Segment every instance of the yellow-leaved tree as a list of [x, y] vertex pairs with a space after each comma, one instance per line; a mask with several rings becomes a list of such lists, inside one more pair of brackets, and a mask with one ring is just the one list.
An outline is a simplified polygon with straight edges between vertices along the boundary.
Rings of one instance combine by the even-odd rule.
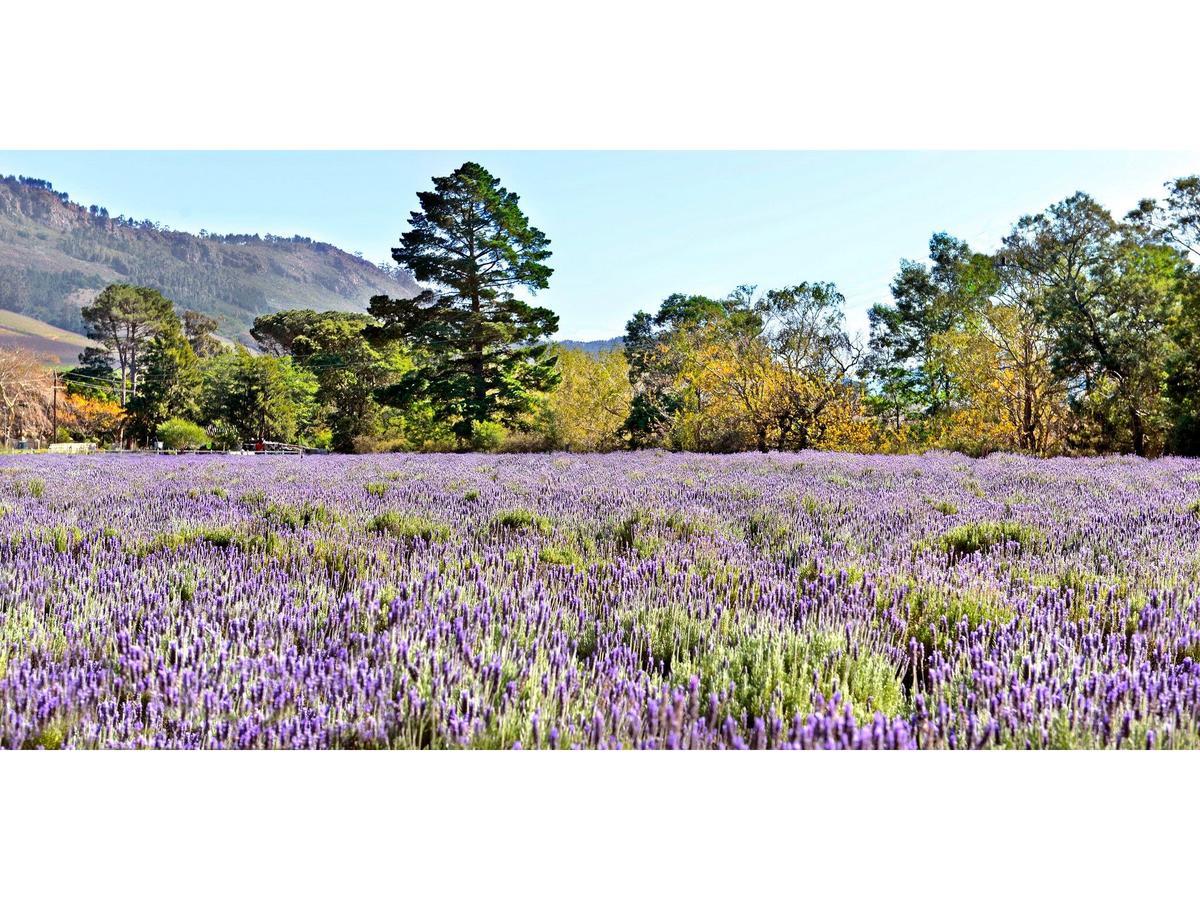
[[591, 452], [613, 450], [620, 446], [622, 428], [629, 413], [632, 392], [625, 355], [619, 350], [607, 351], [593, 354], [581, 349], [560, 347], [556, 349], [558, 371], [561, 380], [556, 390], [546, 395], [535, 417], [533, 430], [540, 435], [549, 448], [578, 452]]

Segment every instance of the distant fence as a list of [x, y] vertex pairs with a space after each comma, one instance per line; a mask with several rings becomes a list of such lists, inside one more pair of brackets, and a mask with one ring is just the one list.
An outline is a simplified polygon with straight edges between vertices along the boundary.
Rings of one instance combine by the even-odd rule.
[[15, 454], [40, 454], [47, 453], [71, 455], [101, 454], [150, 455], [244, 455], [248, 456], [267, 455], [325, 455], [331, 452], [326, 449], [286, 445], [272, 445], [260, 448], [246, 449], [189, 449], [141, 448], [137, 449], [115, 448], [102, 449], [93, 443], [78, 442], [66, 443], [53, 443], [44, 448], [29, 446], [29, 442], [18, 442], [13, 448], [1, 448], [3, 452]]

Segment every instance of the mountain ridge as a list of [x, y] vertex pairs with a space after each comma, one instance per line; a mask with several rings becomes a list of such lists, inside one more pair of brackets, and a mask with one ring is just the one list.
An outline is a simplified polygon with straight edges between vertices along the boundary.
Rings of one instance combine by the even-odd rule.
[[221, 335], [253, 346], [249, 331], [254, 317], [289, 308], [363, 312], [375, 294], [410, 296], [420, 290], [409, 272], [396, 267], [377, 265], [328, 243], [300, 236], [287, 238], [272, 235], [192, 233], [170, 229], [150, 221], [110, 215], [105, 207], [80, 205], [42, 179], [0, 175], [0, 307], [78, 333], [84, 331], [78, 310], [109, 283], [132, 282], [158, 289], [181, 309], [191, 309], [217, 317]]

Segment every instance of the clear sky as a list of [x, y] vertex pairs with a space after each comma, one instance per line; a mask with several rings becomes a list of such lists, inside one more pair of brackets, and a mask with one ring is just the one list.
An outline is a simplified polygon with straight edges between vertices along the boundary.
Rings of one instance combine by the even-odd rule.
[[373, 261], [388, 260], [420, 190], [467, 159], [481, 162], [522, 198], [522, 209], [552, 240], [552, 286], [537, 299], [561, 315], [560, 337], [590, 339], [617, 336], [634, 310], [655, 308], [672, 291], [722, 296], [740, 283], [772, 287], [808, 280], [834, 280], [846, 296], [850, 329], [865, 330], [865, 309], [888, 296], [887, 286], [901, 258], [923, 259], [931, 233], [944, 230], [990, 251], [1017, 218], [1083, 189], [1122, 216], [1140, 197], [1159, 194], [1164, 180], [1200, 171], [1200, 153], [1093, 152], [657, 152], [296, 151], [282, 152], [8, 152], [0, 150], [0, 173], [42, 177], [84, 204], [190, 231], [302, 234], [362, 253]]

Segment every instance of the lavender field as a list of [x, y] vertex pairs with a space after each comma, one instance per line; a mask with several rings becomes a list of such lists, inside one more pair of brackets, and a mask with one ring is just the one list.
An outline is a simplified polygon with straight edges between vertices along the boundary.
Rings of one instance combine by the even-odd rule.
[[1166, 748], [1200, 746], [1200, 464], [1177, 460], [1032, 460], [1011, 456], [868, 457], [831, 454], [704, 456], [647, 453], [598, 456], [397, 456], [301, 458], [7, 458], [0, 467], [0, 746], [7, 748]]

